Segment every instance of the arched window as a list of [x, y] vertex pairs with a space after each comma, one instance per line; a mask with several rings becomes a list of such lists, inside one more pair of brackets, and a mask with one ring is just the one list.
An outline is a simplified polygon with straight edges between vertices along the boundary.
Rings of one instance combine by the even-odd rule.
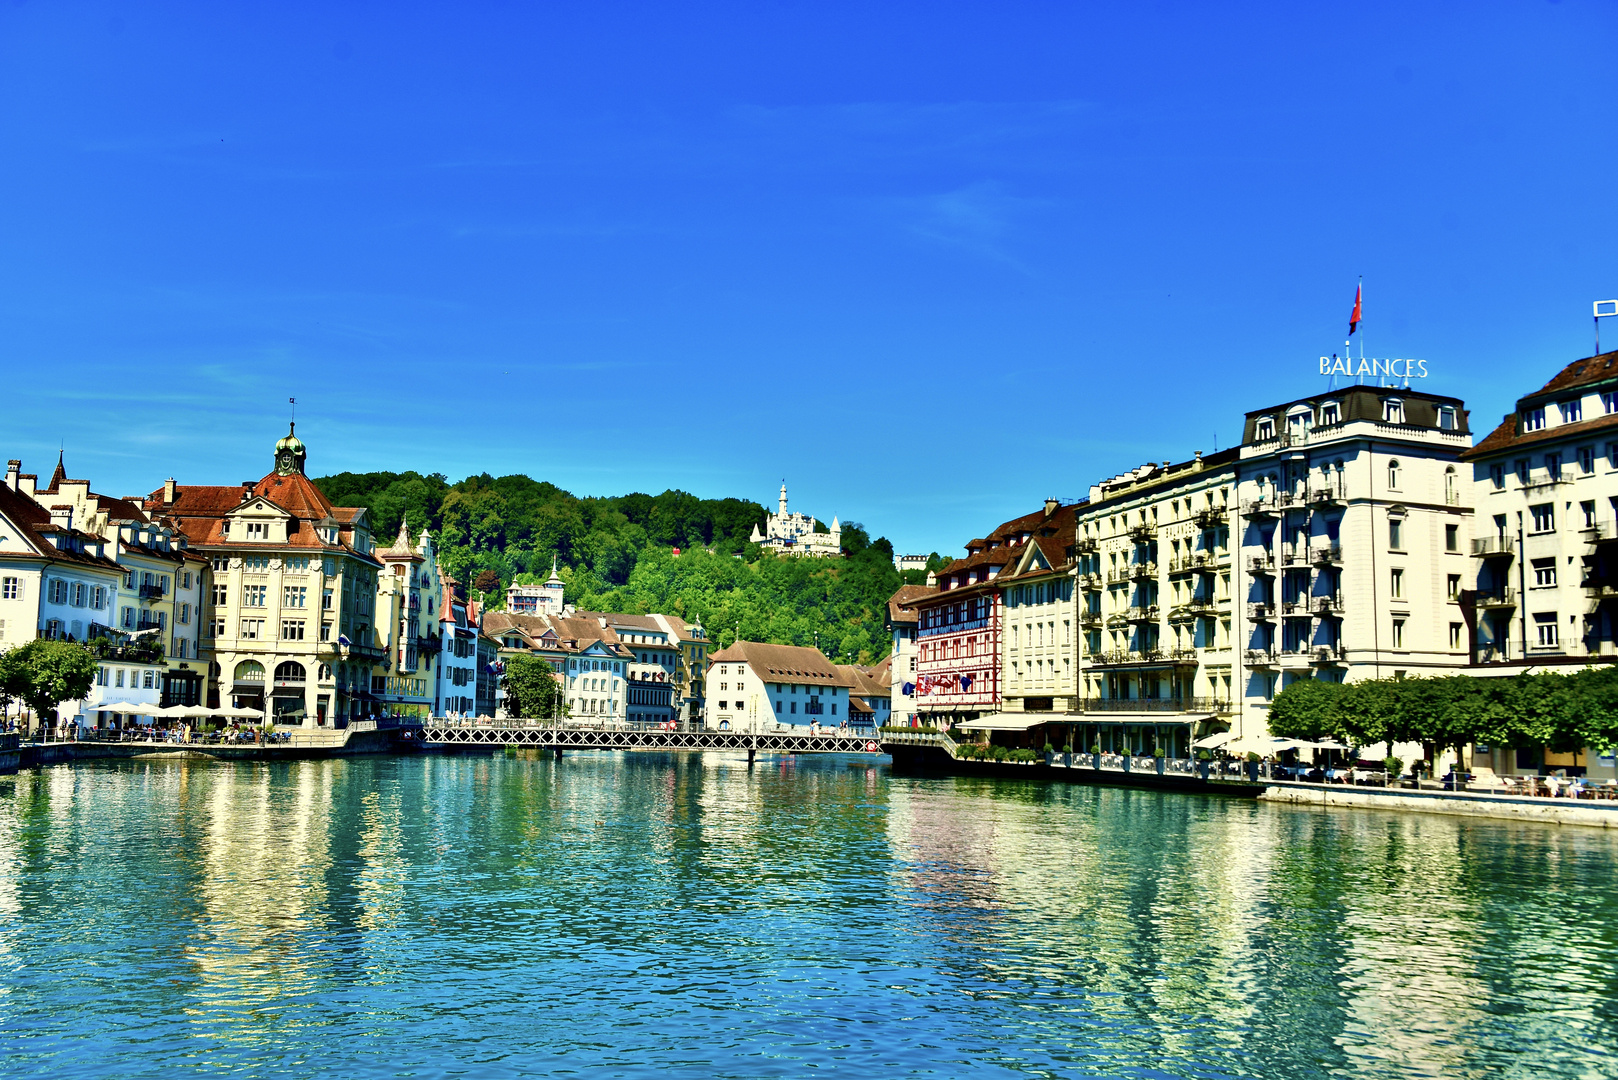
[[1398, 490], [1400, 486], [1400, 473], [1401, 469], [1400, 462], [1396, 459], [1391, 459], [1388, 465], [1388, 488], [1391, 490]]
[[234, 682], [263, 682], [265, 670], [261, 663], [251, 660], [244, 660], [236, 665], [234, 673]]
[[275, 668], [275, 679], [277, 683], [288, 682], [304, 682], [306, 678], [305, 668], [300, 664], [294, 661], [284, 661]]
[[1445, 505], [1458, 505], [1457, 473], [1454, 466], [1448, 466], [1446, 470], [1444, 481]]

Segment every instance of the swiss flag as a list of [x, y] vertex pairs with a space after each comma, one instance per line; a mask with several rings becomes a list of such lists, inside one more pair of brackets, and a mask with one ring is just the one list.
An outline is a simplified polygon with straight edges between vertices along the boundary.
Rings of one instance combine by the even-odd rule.
[[1358, 323], [1362, 320], [1361, 301], [1361, 296], [1362, 286], [1357, 286], [1354, 304], [1349, 323], [1349, 335], [1351, 336], [1357, 329]]

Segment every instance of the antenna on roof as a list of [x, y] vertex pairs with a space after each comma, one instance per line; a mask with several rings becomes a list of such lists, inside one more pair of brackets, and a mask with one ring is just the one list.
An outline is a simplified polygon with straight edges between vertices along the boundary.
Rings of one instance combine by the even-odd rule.
[[1595, 328], [1595, 355], [1600, 355], [1601, 351], [1599, 337], [1599, 320], [1604, 317], [1618, 316], [1618, 300], [1594, 301], [1593, 308], [1593, 320]]

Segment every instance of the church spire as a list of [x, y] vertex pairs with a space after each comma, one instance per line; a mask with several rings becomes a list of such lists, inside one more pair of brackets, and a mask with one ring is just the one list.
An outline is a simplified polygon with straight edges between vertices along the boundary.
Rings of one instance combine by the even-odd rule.
[[49, 485], [44, 491], [55, 494], [59, 489], [59, 484], [67, 479], [64, 463], [65, 450], [59, 450], [59, 459], [51, 477]]

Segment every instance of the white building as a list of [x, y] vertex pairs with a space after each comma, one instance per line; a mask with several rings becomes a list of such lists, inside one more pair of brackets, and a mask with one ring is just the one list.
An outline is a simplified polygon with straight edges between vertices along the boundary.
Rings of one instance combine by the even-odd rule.
[[1265, 734], [1268, 704], [1277, 690], [1309, 676], [1332, 681], [1444, 674], [1465, 666], [1468, 649], [1462, 598], [1471, 570], [1466, 541], [1472, 530], [1472, 491], [1461, 472], [1460, 456], [1472, 443], [1461, 400], [1402, 389], [1355, 386], [1248, 413], [1238, 467], [1236, 574], [1233, 637], [1240, 645], [1235, 680], [1242, 734]]
[[762, 533], [756, 524], [750, 538], [750, 542], [766, 546], [786, 554], [834, 557], [841, 555], [841, 525], [835, 515], [828, 533], [816, 532], [816, 519], [807, 515], [788, 512], [787, 488], [784, 482], [779, 492], [778, 513], [767, 515], [767, 522]]
[[478, 607], [469, 602], [455, 579], [446, 573], [433, 557], [441, 590], [441, 599], [438, 613], [439, 633], [439, 651], [434, 690], [434, 714], [440, 716], [452, 714], [463, 716], [477, 715], [478, 659], [477, 641], [480, 628], [477, 619]]
[[712, 657], [709, 678], [709, 726], [718, 730], [763, 731], [819, 725], [834, 728], [850, 717], [848, 700], [851, 683], [815, 648], [738, 641]]
[[889, 723], [913, 727], [917, 721], [916, 704], [916, 688], [918, 661], [917, 628], [918, 616], [912, 602], [917, 597], [929, 595], [937, 591], [935, 586], [904, 585], [889, 599], [886, 624], [892, 643], [889, 695]]
[[1539, 390], [1520, 398], [1515, 411], [1464, 457], [1471, 467], [1476, 514], [1469, 552], [1476, 573], [1467, 576], [1472, 595], [1475, 659], [1479, 664], [1584, 663], [1591, 657], [1618, 657], [1618, 408], [1618, 351], [1572, 362]]
[[514, 582], [506, 589], [506, 610], [513, 614], [536, 615], [566, 615], [564, 600], [565, 583], [559, 576], [554, 559], [550, 577], [542, 584], [518, 584]]

